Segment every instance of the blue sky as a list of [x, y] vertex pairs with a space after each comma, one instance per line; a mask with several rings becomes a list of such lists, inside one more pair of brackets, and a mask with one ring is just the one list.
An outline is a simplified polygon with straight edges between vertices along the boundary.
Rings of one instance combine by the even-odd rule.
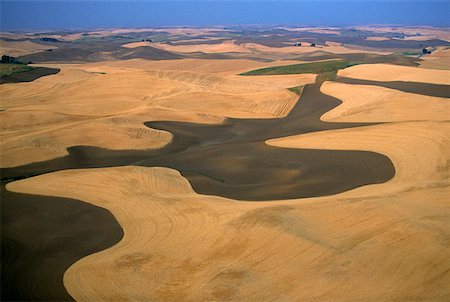
[[435, 0], [423, 1], [419, 0], [381, 1], [366, 0], [344, 1], [321, 0], [317, 1], [299, 0], [284, 1], [234, 0], [208, 1], [147, 1], [143, 0], [133, 1], [108, 0], [94, 1], [72, 1], [68, 0], [50, 1], [35, 0], [31, 1], [23, 1], [19, 0], [7, 1], [1, 0], [1, 30], [20, 29], [74, 29], [108, 27], [185, 26], [227, 25], [250, 24], [285, 25], [326, 25], [330, 26], [372, 24], [425, 25], [450, 26], [450, 1], [439, 1]]

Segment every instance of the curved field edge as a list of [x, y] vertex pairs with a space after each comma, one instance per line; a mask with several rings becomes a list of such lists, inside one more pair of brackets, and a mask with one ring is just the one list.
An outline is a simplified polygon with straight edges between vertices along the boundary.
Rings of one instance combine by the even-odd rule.
[[[394, 210], [394, 214], [386, 218], [392, 224], [387, 224], [383, 223], [379, 220], [382, 213], [386, 216], [384, 209], [377, 210], [370, 207], [362, 211], [357, 210], [357, 211], [351, 213], [358, 213], [365, 217], [368, 215], [367, 210], [372, 214], [375, 214], [375, 218], [372, 217], [372, 222], [367, 222], [362, 219], [358, 224], [366, 227], [373, 228], [373, 233], [369, 232], [357, 234], [359, 236], [352, 236], [351, 240], [342, 242], [335, 238], [329, 238], [326, 240], [317, 240], [317, 236], [306, 235], [302, 232], [300, 235], [312, 242], [317, 243], [318, 242], [322, 245], [343, 251], [353, 250], [361, 247], [361, 245], [374, 244], [373, 240], [388, 240], [395, 239], [392, 243], [399, 253], [402, 251], [401, 247], [396, 244], [397, 239], [403, 243], [401, 244], [409, 244], [409, 248], [419, 247], [412, 242], [413, 238], [422, 244], [428, 244], [426, 252], [421, 253], [420, 248], [416, 249], [412, 249], [416, 252], [408, 259], [407, 264], [416, 268], [418, 264], [417, 260], [419, 260], [421, 265], [427, 268], [430, 273], [425, 275], [416, 276], [411, 285], [407, 286], [410, 291], [409, 296], [404, 292], [390, 295], [385, 292], [376, 291], [374, 296], [381, 298], [393, 298], [417, 296], [418, 297], [428, 297], [425, 289], [437, 289], [437, 291], [433, 293], [433, 297], [439, 299], [448, 295], [441, 285], [448, 279], [448, 275], [445, 270], [448, 264], [442, 257], [442, 253], [438, 253], [434, 247], [438, 244], [443, 244], [442, 235], [439, 231], [433, 232], [431, 230], [442, 228], [443, 216], [439, 216], [439, 212], [434, 209], [428, 209], [420, 202], [419, 197], [423, 197], [431, 193], [435, 200], [432, 201], [435, 206], [442, 211], [446, 209], [443, 202], [445, 197], [445, 182], [441, 181], [431, 181], [431, 185], [426, 184], [427, 178], [423, 178], [418, 181], [416, 186], [405, 188], [396, 188], [394, 194], [386, 200], [393, 203], [390, 209]], [[226, 286], [223, 281], [231, 277], [234, 280], [239, 280], [239, 289], [243, 283], [251, 281], [253, 272], [249, 273], [241, 269], [230, 270], [228, 266], [228, 269], [220, 272], [213, 278], [210, 280], [220, 280], [217, 284], [209, 282], [210, 287], [200, 287], [201, 293], [211, 297], [224, 297], [235, 296], [240, 293], [232, 288]], [[288, 207], [281, 207], [265, 211], [256, 211], [256, 213], [263, 215], [255, 220], [254, 218], [255, 212], [253, 212], [249, 215], [242, 217], [245, 222], [249, 222], [253, 225], [261, 226], [271, 229], [266, 225], [274, 225], [278, 227], [283, 226], [287, 227], [288, 230], [302, 230], [304, 233], [304, 227], [294, 227], [291, 225], [284, 225], [285, 218], [289, 218], [291, 217], [288, 213], [292, 213], [292, 208]], [[161, 261], [160, 249], [156, 249], [155, 254], [143, 254], [139, 253], [135, 254], [123, 254], [117, 263], [122, 263], [115, 266], [126, 270], [126, 267], [132, 267], [134, 270], [138, 267], [145, 266], [149, 263], [154, 264], [166, 264], [170, 261]], [[178, 275], [180, 280], [175, 280], [175, 283], [161, 285], [159, 289], [167, 289], [166, 293], [170, 295], [165, 298], [173, 298], [179, 297], [180, 291], [184, 289], [182, 281], [184, 280], [182, 275]], [[400, 214], [396, 212], [402, 207], [398, 208], [399, 204], [408, 205], [411, 207], [407, 212], [408, 214], [412, 213], [418, 217], [421, 223], [420, 225], [415, 227], [410, 225], [406, 222], [404, 220], [406, 216], [398, 215], [401, 217], [394, 216]], [[342, 195], [352, 199], [352, 203], [358, 203], [359, 198], [364, 198], [368, 201], [377, 201], [387, 207], [386, 202], [375, 197], [381, 188], [379, 185], [367, 187], [377, 188], [377, 190], [373, 190], [366, 199], [366, 195]], [[343, 291], [340, 291], [334, 287], [333, 289], [324, 294], [313, 293], [311, 290], [305, 294], [316, 298], [318, 294], [321, 297], [326, 297], [331, 294], [343, 296]], [[431, 171], [433, 175], [435, 170], [437, 171], [442, 170], [442, 161], [432, 161], [433, 163]], [[435, 255], [432, 265], [434, 267], [426, 266], [423, 260], [425, 256], [431, 255]], [[442, 153], [439, 148], [440, 143], [431, 142], [431, 146], [438, 146], [438, 148], [430, 148], [430, 153], [438, 154]], [[179, 268], [182, 272], [189, 272], [190, 266], [183, 266], [184, 261]], [[388, 287], [388, 282], [395, 280], [395, 276], [384, 276], [387, 280], [384, 284]], [[428, 125], [423, 124], [413, 126], [417, 129], [429, 129]], [[341, 212], [343, 213], [347, 212], [349, 208], [354, 210], [349, 203], [342, 207], [346, 210]], [[423, 238], [422, 236], [409, 238], [416, 233], [423, 234], [430, 238]], [[364, 191], [365, 187], [351, 191], [354, 192], [362, 192], [366, 194], [368, 193]], [[328, 148], [332, 148], [326, 145], [328, 144], [336, 138], [333, 136], [324, 144]], [[432, 285], [420, 283], [420, 281], [434, 281]], [[424, 133], [423, 137], [426, 138], [432, 136], [434, 132], [430, 133]], [[435, 127], [440, 131], [442, 123], [438, 123], [432, 127]], [[136, 184], [131, 183], [126, 185], [128, 189], [133, 188]], [[363, 293], [357, 291], [356, 293], [352, 293], [356, 298]], [[353, 132], [346, 132], [343, 137], [349, 137]], [[347, 224], [344, 229], [348, 229], [350, 225], [354, 227], [354, 220], [351, 224]], [[367, 270], [376, 271], [376, 267], [370, 266]], [[435, 267], [436, 263], [439, 263], [439, 270], [432, 269]], [[419, 155], [415, 160], [420, 161], [424, 159]], [[195, 296], [194, 290], [188, 290], [191, 295]], [[420, 138], [413, 146], [418, 146], [421, 140]], [[396, 196], [399, 192], [403, 194], [402, 198]], [[390, 232], [387, 228], [395, 228], [394, 232]], [[346, 286], [347, 290], [352, 289], [351, 284]], [[194, 260], [189, 259], [188, 263], [193, 263], [196, 265]], [[411, 124], [404, 124], [403, 127], [411, 127]], [[159, 192], [154, 192], [149, 195], [159, 195]], [[171, 213], [176, 216], [177, 216], [178, 211]], [[339, 225], [342, 223], [330, 219]], [[386, 267], [393, 264], [388, 261]], [[261, 298], [262, 297], [264, 292], [258, 293]], [[154, 295], [161, 295], [160, 290]], [[86, 274], [82, 274], [76, 278], [80, 278]], [[180, 197], [177, 192], [175, 199]], [[398, 137], [394, 137], [393, 142], [395, 142]], [[335, 231], [335, 236], [339, 235], [339, 233]], [[292, 288], [292, 284], [289, 284], [288, 288]], [[180, 222], [171, 222], [175, 225]], [[276, 288], [279, 289], [278, 285], [274, 284]], [[171, 202], [168, 198], [165, 202]], [[316, 220], [315, 225], [320, 224]], [[176, 271], [170, 273], [176, 275]], [[112, 298], [112, 294], [106, 297]], [[162, 195], [167, 194], [167, 192], [163, 192]], [[406, 197], [413, 197], [408, 200]], [[332, 240], [337, 240], [338, 244]], [[318, 200], [316, 199], [311, 199], [311, 201]], [[419, 172], [414, 174], [423, 174]], [[153, 183], [151, 187], [156, 186]], [[178, 204], [178, 200], [176, 200], [176, 204]], [[235, 224], [234, 220], [231, 224]], [[386, 228], [382, 228], [383, 224]], [[353, 263], [351, 259], [349, 263]], [[198, 270], [194, 269], [194, 273]], [[383, 131], [387, 133], [390, 131]], [[300, 141], [304, 140], [302, 137]], [[274, 240], [272, 243], [278, 241]], [[426, 188], [429, 190], [424, 191]], [[249, 293], [245, 292], [244, 295]], [[402, 152], [408, 152], [403, 150]], [[428, 218], [432, 216], [432, 219]], [[345, 223], [351, 223], [348, 221]], [[248, 258], [253, 258], [249, 256]], [[73, 286], [78, 286], [78, 284]], [[198, 269], [202, 270], [203, 268]], [[341, 130], [333, 130], [337, 131]]]
[[56, 68], [39, 67], [23, 66], [27, 68], [19, 71], [16, 71], [9, 74], [5, 75], [0, 78], [0, 84], [11, 83], [30, 82], [42, 77], [53, 75], [59, 73], [60, 69]]
[[2, 282], [1, 298], [6, 301], [25, 301], [34, 300], [63, 301], [72, 300], [63, 283], [63, 275], [70, 266], [80, 259], [89, 255], [109, 248], [120, 242], [123, 236], [122, 228], [112, 214], [106, 209], [78, 200], [64, 198], [16, 193], [7, 191], [2, 184], [1, 199], [1, 206], [2, 268], [1, 272]]
[[[65, 283], [70, 293], [79, 301], [120, 299], [125, 297], [169, 300], [226, 298], [243, 299], [254, 297], [262, 299], [284, 297], [331, 298], [342, 300], [365, 297], [368, 289], [371, 296], [386, 300], [409, 297], [443, 297], [446, 292], [443, 285], [447, 277], [431, 284], [424, 281], [443, 275], [449, 264], [442, 251], [441, 233], [434, 231], [442, 222], [445, 194], [437, 185], [431, 186], [393, 187], [391, 182], [363, 187], [336, 195], [317, 198], [261, 203], [244, 203], [212, 196], [199, 195], [193, 192], [188, 182], [175, 170], [163, 168], [121, 167], [115, 168], [61, 171], [12, 183], [10, 189], [52, 195], [76, 197], [107, 208], [115, 215], [125, 231], [125, 238], [111, 249], [87, 257], [74, 264], [65, 274]], [[389, 285], [405, 278], [410, 270], [416, 271], [403, 290], [393, 291]], [[384, 282], [368, 282], [362, 289], [358, 280], [369, 278], [375, 274]], [[340, 272], [340, 278], [335, 278], [332, 271], [344, 261], [349, 268]], [[434, 207], [421, 199], [432, 193]], [[327, 282], [327, 293], [312, 284]], [[56, 186], [46, 187], [41, 184], [51, 181]], [[289, 282], [294, 275], [303, 282]], [[409, 257], [404, 263], [402, 254], [408, 251]], [[427, 219], [428, 215], [441, 215], [432, 220]], [[433, 254], [433, 263], [426, 261]], [[131, 274], [135, 277], [129, 279], [122, 279]], [[78, 190], [81, 183], [86, 190]], [[357, 270], [363, 263], [365, 270]], [[439, 269], [435, 269], [435, 263], [440, 263]], [[415, 223], [408, 222], [414, 217]], [[417, 246], [427, 246], [426, 250]], [[145, 288], [140, 285], [145, 280]], [[274, 278], [283, 282], [274, 282]]]
[[[223, 124], [215, 125], [175, 122], [150, 122], [145, 125], [174, 134], [173, 141], [166, 147], [158, 150], [142, 151], [115, 151], [90, 147], [74, 147], [69, 150], [70, 155], [47, 162], [43, 162], [2, 170], [3, 177], [16, 179], [24, 175], [34, 175], [64, 169], [116, 166], [134, 164], [144, 166], [162, 166], [177, 169], [190, 180], [197, 192], [237, 199], [254, 201], [319, 196], [337, 193], [363, 185], [387, 181], [395, 174], [392, 164], [388, 158], [379, 154], [367, 152], [343, 151], [301, 150], [273, 148], [264, 144], [265, 140], [272, 137], [336, 128], [359, 127], [367, 123], [325, 123], [319, 120], [322, 114], [338, 105], [341, 101], [320, 93], [320, 83], [304, 87], [302, 97], [287, 117], [275, 119], [229, 119]], [[230, 169], [230, 164], [239, 168], [239, 173]], [[287, 160], [292, 163], [288, 166], [283, 163]]]

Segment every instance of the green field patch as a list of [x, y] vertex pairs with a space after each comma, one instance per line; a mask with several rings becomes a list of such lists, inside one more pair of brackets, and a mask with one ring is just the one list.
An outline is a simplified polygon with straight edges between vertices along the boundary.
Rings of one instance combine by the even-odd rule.
[[299, 85], [301, 86], [297, 86], [289, 88], [288, 89], [288, 90], [300, 96], [302, 94], [304, 87], [304, 85]]
[[2, 64], [4, 63], [0, 64], [0, 77], [10, 76], [10, 75], [22, 72], [34, 70], [36, 68], [22, 64]]
[[407, 51], [399, 53], [404, 56], [419, 57], [423, 54], [420, 50], [420, 52], [418, 51]]
[[359, 64], [359, 63], [346, 60], [329, 60], [331, 61], [326, 61], [307, 63], [279, 66], [264, 68], [246, 72], [239, 75], [247, 76], [260, 75], [275, 75], [298, 74], [319, 74], [337, 72], [337, 70], [342, 69]]
[[331, 81], [335, 80], [335, 79], [337, 75], [337, 70], [333, 71], [327, 72], [325, 72], [317, 75], [316, 81], [318, 82]]

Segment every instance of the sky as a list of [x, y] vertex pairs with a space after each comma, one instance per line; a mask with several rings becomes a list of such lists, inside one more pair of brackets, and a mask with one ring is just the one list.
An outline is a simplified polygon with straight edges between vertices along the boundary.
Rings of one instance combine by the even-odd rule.
[[389, 1], [375, 0], [315, 0], [286, 0], [282, 1], [268, 0], [256, 0], [182, 1], [164, 1], [148, 0], [126, 1], [117, 0], [77, 1], [66, 0], [50, 1], [34, 0], [30, 1], [14, 0], [0, 0], [1, 18], [1, 30], [52, 29], [83, 29], [113, 27], [153, 27], [176, 26], [204, 26], [213, 25], [222, 26], [256, 24], [263, 25], [329, 26], [344, 26], [378, 24], [450, 26], [450, 0], [445, 1], [433, 0], [424, 1], [418, 0], [409, 1], [405, 0]]

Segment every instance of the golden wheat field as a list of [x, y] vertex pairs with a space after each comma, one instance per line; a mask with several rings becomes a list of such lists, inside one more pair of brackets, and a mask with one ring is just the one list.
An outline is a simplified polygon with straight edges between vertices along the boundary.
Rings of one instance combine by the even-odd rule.
[[[34, 69], [2, 78], [0, 106], [2, 197], [2, 290], [6, 300], [147, 301], [448, 301], [450, 297], [450, 167], [450, 77], [447, 29], [396, 28], [411, 37], [401, 42], [412, 46], [432, 38], [443, 42], [427, 56], [404, 55], [395, 50], [399, 39], [387, 36], [391, 27], [360, 27], [354, 30], [373, 33], [355, 44], [343, 43], [346, 32], [338, 28], [281, 28], [246, 41], [244, 33], [231, 39], [224, 28], [178, 28], [154, 29], [151, 36], [148, 29], [118, 29], [34, 35], [47, 41], [32, 39], [26, 34], [2, 33], [0, 52], [29, 61]], [[305, 31], [308, 35], [300, 47], [291, 45]], [[142, 37], [129, 42], [116, 42], [118, 36]], [[319, 34], [331, 40], [309, 46]], [[150, 41], [144, 34], [155, 40], [163, 33], [172, 41]], [[101, 42], [103, 50], [86, 55]], [[414, 38], [418, 30], [423, 30], [422, 39]]]

